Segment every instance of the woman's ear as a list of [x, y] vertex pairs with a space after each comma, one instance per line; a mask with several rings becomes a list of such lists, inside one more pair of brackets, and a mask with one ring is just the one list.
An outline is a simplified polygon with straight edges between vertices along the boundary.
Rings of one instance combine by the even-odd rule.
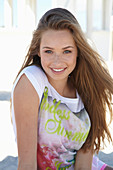
[[38, 52], [38, 56], [40, 57], [40, 52]]

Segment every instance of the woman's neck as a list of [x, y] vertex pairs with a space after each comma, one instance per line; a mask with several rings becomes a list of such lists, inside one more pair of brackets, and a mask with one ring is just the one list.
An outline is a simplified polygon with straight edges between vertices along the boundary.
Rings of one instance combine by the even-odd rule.
[[76, 97], [76, 93], [75, 89], [70, 88], [67, 82], [67, 80], [65, 81], [61, 82], [63, 81], [54, 81], [49, 83], [54, 87], [54, 88], [61, 96], [71, 98], [75, 98]]

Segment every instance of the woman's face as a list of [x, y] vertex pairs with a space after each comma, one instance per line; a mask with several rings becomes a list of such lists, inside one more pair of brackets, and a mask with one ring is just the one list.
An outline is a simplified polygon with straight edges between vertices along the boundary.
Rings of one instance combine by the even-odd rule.
[[44, 69], [50, 83], [54, 81], [62, 81], [66, 80], [67, 81], [69, 74], [72, 72], [76, 65], [77, 53], [77, 48], [75, 44], [74, 40], [70, 31], [66, 29], [67, 30], [57, 30], [59, 31], [53, 30], [49, 30], [45, 31], [42, 35], [41, 41], [39, 54], [38, 54], [41, 58], [41, 62], [43, 69]]

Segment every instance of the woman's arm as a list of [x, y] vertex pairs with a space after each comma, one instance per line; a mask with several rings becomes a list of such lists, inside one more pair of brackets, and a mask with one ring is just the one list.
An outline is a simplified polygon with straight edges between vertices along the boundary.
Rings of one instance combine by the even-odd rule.
[[84, 152], [83, 149], [81, 149], [77, 152], [75, 166], [75, 170], [91, 170], [92, 168], [93, 153], [93, 151], [91, 150], [86, 151], [88, 152]]
[[17, 132], [17, 136], [18, 154], [18, 170], [37, 170], [37, 133], [38, 117], [39, 99], [39, 98], [34, 88], [30, 82], [24, 74], [20, 79], [18, 83], [15, 88], [14, 93], [14, 108], [16, 124]]

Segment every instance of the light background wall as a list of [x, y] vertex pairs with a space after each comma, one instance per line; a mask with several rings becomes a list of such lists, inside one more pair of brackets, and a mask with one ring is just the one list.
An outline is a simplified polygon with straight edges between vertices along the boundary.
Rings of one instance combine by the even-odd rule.
[[113, 0], [59, 0], [20, 0], [0, 0], [0, 80], [0, 91], [11, 91], [14, 79], [18, 72], [22, 64], [28, 49], [28, 47], [32, 38], [32, 34], [37, 25], [40, 18], [48, 9], [55, 7], [63, 7], [69, 10], [75, 15], [79, 22], [83, 30], [95, 46], [98, 51], [103, 58], [107, 61], [111, 61], [113, 57], [112, 51], [113, 47], [113, 40], [112, 29], [113, 31], [112, 24], [113, 26], [112, 19], [112, 6]]

